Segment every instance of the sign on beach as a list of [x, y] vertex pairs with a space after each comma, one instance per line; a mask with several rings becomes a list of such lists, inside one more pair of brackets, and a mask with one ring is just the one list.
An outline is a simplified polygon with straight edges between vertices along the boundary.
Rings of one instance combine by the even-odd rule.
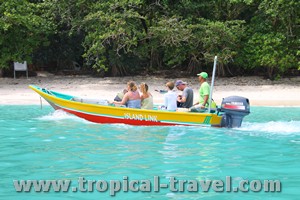
[[17, 71], [26, 71], [27, 69], [27, 61], [22, 62], [24, 63], [14, 62], [14, 70]]
[[14, 78], [16, 78], [16, 71], [26, 71], [26, 75], [28, 79], [28, 72], [27, 61], [22, 62], [24, 63], [14, 62]]

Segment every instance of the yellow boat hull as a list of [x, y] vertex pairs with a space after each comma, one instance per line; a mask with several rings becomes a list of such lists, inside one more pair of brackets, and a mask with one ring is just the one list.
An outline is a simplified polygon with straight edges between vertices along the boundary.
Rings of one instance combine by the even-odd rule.
[[220, 126], [221, 124], [222, 117], [214, 113], [204, 113], [182, 112], [173, 112], [158, 110], [148, 110], [127, 108], [102, 105], [78, 102], [72, 100], [73, 96], [68, 95], [55, 92], [56, 91], [51, 91], [31, 85], [29, 87], [36, 92], [42, 97], [55, 109], [61, 109], [67, 112], [75, 115], [86, 120], [97, 123], [121, 123], [133, 125], [154, 126], [184, 125], [193, 125], [216, 126]]

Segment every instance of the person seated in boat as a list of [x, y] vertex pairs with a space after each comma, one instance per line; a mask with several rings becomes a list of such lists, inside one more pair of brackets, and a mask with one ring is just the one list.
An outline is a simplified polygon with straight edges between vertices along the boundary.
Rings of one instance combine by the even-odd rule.
[[139, 93], [137, 89], [137, 87], [134, 81], [129, 81], [127, 84], [127, 89], [128, 91], [124, 96], [121, 102], [115, 101], [113, 101], [113, 104], [118, 105], [126, 105], [126, 107], [131, 108], [141, 108], [141, 98]]
[[[200, 83], [199, 94], [199, 102], [196, 103], [189, 109], [193, 112], [202, 112], [206, 111], [209, 105], [210, 86], [207, 82], [208, 74], [205, 72], [200, 72], [202, 73], [197, 74]], [[216, 107], [216, 105], [213, 101], [210, 108], [215, 109]]]
[[125, 89], [123, 91], [118, 93], [114, 99], [114, 101], [116, 101], [121, 102], [124, 96], [128, 91], [129, 90]]
[[148, 91], [149, 88], [147, 84], [145, 83], [141, 83], [139, 88], [140, 88], [141, 93], [142, 93], [140, 97], [141, 97], [141, 109], [148, 109], [152, 110], [153, 108], [153, 98], [152, 94]]
[[177, 95], [175, 91], [173, 91], [175, 84], [174, 86], [174, 82], [168, 82], [167, 84], [166, 82], [166, 87], [168, 92], [164, 94], [164, 106], [166, 110], [171, 111], [176, 111], [177, 109]]
[[184, 108], [189, 108], [193, 106], [193, 90], [189, 87], [188, 87], [186, 82], [184, 82], [181, 80], [177, 80], [175, 84], [176, 88], [181, 91], [182, 91], [182, 95], [178, 95], [177, 100], [177, 107]]

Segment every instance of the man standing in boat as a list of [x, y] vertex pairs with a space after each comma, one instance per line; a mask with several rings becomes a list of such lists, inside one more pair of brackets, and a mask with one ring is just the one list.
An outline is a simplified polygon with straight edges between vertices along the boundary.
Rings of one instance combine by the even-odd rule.
[[176, 88], [181, 91], [182, 91], [182, 95], [179, 95], [177, 99], [177, 107], [185, 108], [189, 108], [193, 106], [193, 90], [189, 87], [188, 87], [186, 82], [184, 82], [181, 80], [177, 80], [175, 84]]

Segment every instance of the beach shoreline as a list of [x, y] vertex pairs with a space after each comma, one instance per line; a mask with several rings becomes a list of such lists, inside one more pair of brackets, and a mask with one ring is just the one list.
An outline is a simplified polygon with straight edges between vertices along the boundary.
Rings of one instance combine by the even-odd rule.
[[[137, 76], [115, 77], [107, 77], [103, 78], [87, 76], [60, 76], [42, 73], [39, 73], [38, 76], [27, 79], [23, 77], [17, 79], [9, 78], [0, 78], [0, 105], [36, 105], [40, 104], [40, 100], [39, 95], [30, 89], [28, 85], [35, 85], [59, 92], [81, 97], [92, 98], [96, 98], [112, 100], [118, 92], [122, 91], [128, 81], [132, 80], [139, 84], [145, 81], [149, 86], [149, 90], [152, 94], [154, 98], [154, 103], [158, 104], [163, 103], [163, 95], [154, 90], [165, 89], [165, 83], [169, 81], [174, 81], [180, 79], [187, 82], [194, 92], [194, 102], [198, 101], [198, 96], [199, 82], [196, 76], [190, 77], [174, 78], [170, 78], [155, 76]], [[216, 77], [214, 85], [213, 98], [219, 106], [223, 97], [232, 96], [242, 96], [248, 98], [251, 106], [289, 106], [300, 107], [300, 77], [287, 78], [283, 78], [277, 81], [273, 81], [256, 76], [242, 77], [220, 78]], [[207, 80], [210, 84], [211, 79]]]

